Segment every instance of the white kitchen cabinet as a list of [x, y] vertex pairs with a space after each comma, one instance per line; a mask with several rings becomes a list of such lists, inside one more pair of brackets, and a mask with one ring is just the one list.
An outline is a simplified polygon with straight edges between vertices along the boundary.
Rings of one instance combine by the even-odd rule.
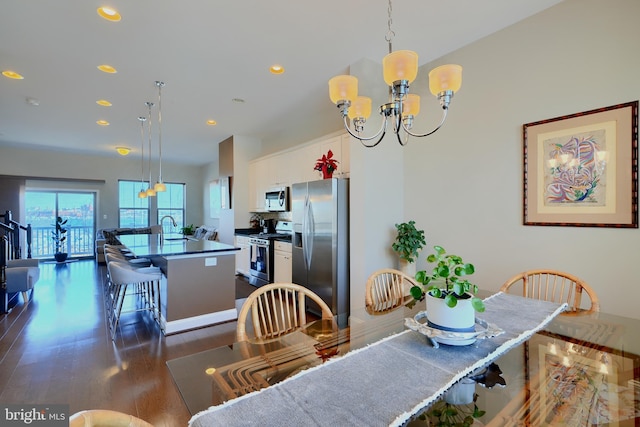
[[249, 277], [250, 261], [250, 237], [237, 235], [235, 237], [235, 246], [241, 248], [236, 254], [236, 273]]
[[265, 194], [269, 187], [268, 182], [269, 163], [267, 159], [260, 159], [254, 161], [249, 164], [248, 173], [249, 171], [249, 207], [251, 212], [263, 212], [265, 209]]
[[292, 244], [289, 242], [274, 241], [274, 283], [292, 283]]
[[284, 152], [268, 158], [268, 181], [269, 187], [274, 188], [289, 186], [292, 184], [293, 174], [292, 160], [293, 158], [293, 152]]
[[338, 161], [338, 169], [334, 172], [333, 177], [338, 178], [348, 178], [350, 169], [349, 167], [350, 141], [350, 134], [345, 134], [329, 138], [326, 140], [319, 142], [320, 156], [326, 155], [330, 149], [333, 154], [333, 158]]
[[313, 144], [298, 149], [292, 152], [292, 160], [291, 160], [294, 177], [292, 183], [304, 182], [322, 179], [322, 173], [314, 170], [316, 160], [321, 157], [319, 144]]

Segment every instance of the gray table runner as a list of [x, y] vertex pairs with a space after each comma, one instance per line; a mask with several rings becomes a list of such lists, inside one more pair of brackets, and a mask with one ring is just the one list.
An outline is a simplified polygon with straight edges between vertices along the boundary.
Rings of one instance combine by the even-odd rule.
[[501, 328], [506, 332], [497, 337], [478, 341], [475, 345], [460, 347], [441, 345], [437, 349], [428, 343], [426, 337], [416, 332], [408, 330], [300, 373], [278, 384], [208, 409], [193, 416], [189, 425], [193, 427], [228, 426], [376, 426], [401, 425], [432, 402], [436, 401], [450, 386], [471, 372], [486, 365], [511, 348], [526, 340], [564, 310], [567, 305], [535, 300], [501, 293], [485, 299], [486, 309], [479, 317]]

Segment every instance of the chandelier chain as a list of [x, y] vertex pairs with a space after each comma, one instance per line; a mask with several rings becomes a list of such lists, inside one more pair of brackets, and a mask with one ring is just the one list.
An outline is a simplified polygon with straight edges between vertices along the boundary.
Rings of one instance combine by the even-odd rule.
[[388, 31], [385, 37], [385, 39], [388, 43], [389, 51], [390, 54], [392, 51], [392, 42], [394, 35], [395, 37], [395, 33], [392, 29], [392, 23], [393, 25], [392, 16], [392, 1], [390, 0], [388, 2]]

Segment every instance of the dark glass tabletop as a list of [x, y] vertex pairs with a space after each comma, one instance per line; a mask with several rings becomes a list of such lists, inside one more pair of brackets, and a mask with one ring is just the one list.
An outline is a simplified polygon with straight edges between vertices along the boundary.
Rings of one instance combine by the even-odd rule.
[[[638, 425], [640, 418], [640, 320], [600, 313], [585, 315], [559, 315], [542, 330], [496, 359], [493, 364], [473, 373], [474, 380], [465, 386], [457, 384], [442, 398], [409, 423], [423, 426], [427, 422], [460, 422], [466, 417], [477, 417], [474, 425]], [[419, 303], [410, 309], [403, 300], [396, 304], [375, 310], [370, 307], [350, 314], [348, 328], [339, 328], [331, 321], [314, 321], [301, 330], [268, 342], [244, 342], [209, 350], [169, 361], [168, 366], [187, 406], [192, 414], [229, 400], [274, 384], [299, 372], [406, 330], [403, 319], [414, 316], [425, 307]]]

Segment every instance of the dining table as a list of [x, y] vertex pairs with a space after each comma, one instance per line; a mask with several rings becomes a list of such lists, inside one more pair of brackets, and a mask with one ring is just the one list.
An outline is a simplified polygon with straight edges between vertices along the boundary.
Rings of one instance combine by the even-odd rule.
[[244, 341], [171, 360], [166, 363], [191, 414], [190, 426], [199, 427], [221, 425], [410, 425], [476, 425], [483, 426], [593, 425], [640, 426], [640, 320], [602, 312], [564, 313], [564, 306], [501, 293], [485, 298], [486, 312], [477, 314], [476, 341], [467, 345], [456, 345], [455, 339], [442, 340], [429, 327], [413, 330], [426, 313], [425, 303], [407, 298], [380, 306], [351, 310], [347, 326], [330, 320], [314, 320], [298, 330], [274, 339]]

